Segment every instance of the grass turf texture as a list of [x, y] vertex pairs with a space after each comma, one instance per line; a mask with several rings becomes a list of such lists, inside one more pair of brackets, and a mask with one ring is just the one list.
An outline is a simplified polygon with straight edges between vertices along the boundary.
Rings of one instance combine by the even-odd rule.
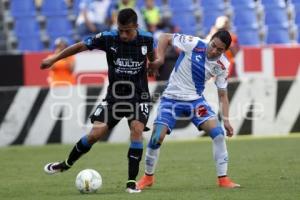
[[[104, 143], [96, 144], [89, 153], [80, 159], [69, 171], [51, 176], [44, 174], [43, 167], [46, 162], [64, 160], [72, 147], [71, 145], [52, 145], [33, 147], [16, 146], [0, 148], [0, 156], [1, 160], [0, 169], [0, 199], [20, 199], [25, 200], [40, 199], [45, 200], [52, 199], [59, 200], [94, 199], [101, 200], [116, 199], [129, 200], [140, 199], [147, 200], [162, 199], [167, 200], [182, 199], [213, 199], [232, 200], [255, 199], [272, 200], [277, 199], [281, 200], [300, 199], [300, 138], [297, 133], [293, 136], [270, 138], [258, 138], [240, 137], [228, 140], [228, 149], [230, 154], [229, 173], [231, 178], [242, 185], [242, 188], [231, 190], [216, 187], [215, 168], [213, 160], [211, 141], [207, 138], [201, 138], [191, 141], [167, 142], [162, 146], [160, 160], [156, 175], [156, 183], [150, 188], [139, 194], [125, 194], [125, 184], [127, 177], [127, 155], [128, 144], [112, 144]], [[76, 175], [81, 169], [92, 168], [100, 172], [103, 179], [103, 187], [95, 194], [83, 195], [78, 192], [74, 185]], [[143, 160], [139, 177], [143, 174], [144, 164]]]

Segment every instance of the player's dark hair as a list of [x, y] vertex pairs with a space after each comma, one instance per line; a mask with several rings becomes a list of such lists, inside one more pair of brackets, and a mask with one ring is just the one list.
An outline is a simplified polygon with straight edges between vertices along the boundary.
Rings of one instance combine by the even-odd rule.
[[211, 39], [211, 40], [215, 38], [216, 37], [220, 39], [226, 46], [226, 48], [225, 46], [226, 50], [230, 47], [232, 40], [230, 33], [226, 30], [225, 29], [221, 29], [219, 30], [214, 34], [213, 35]]
[[137, 16], [136, 12], [132, 9], [131, 8], [128, 8], [120, 10], [118, 15], [118, 19], [117, 19], [119, 24], [123, 25], [127, 25], [131, 23], [136, 24], [137, 24]]

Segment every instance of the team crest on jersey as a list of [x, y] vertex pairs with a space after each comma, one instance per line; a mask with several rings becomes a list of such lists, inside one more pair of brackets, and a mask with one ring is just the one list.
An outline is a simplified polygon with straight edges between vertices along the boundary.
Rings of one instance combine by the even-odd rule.
[[212, 73], [215, 75], [217, 75], [221, 74], [223, 70], [222, 71], [222, 67], [221, 69], [219, 65], [214, 65], [212, 69]]
[[199, 117], [204, 117], [208, 115], [208, 111], [206, 107], [204, 105], [200, 105], [196, 110], [196, 116]]
[[147, 54], [147, 46], [142, 46], [141, 49], [142, 54], [145, 55]]
[[188, 41], [191, 42], [192, 42], [194, 37], [189, 35], [188, 37]]
[[97, 33], [99, 34], [95, 34], [97, 35], [94, 37], [99, 38], [102, 36], [102, 33]]
[[219, 60], [216, 62], [220, 65], [223, 70], [225, 70], [226, 69], [224, 64]]

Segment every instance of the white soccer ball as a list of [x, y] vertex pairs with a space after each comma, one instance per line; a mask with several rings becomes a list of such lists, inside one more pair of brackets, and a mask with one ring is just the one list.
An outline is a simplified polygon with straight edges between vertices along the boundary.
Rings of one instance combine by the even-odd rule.
[[77, 189], [82, 193], [95, 193], [102, 185], [102, 178], [101, 176], [96, 170], [92, 169], [85, 169], [81, 171], [77, 175], [75, 183]]

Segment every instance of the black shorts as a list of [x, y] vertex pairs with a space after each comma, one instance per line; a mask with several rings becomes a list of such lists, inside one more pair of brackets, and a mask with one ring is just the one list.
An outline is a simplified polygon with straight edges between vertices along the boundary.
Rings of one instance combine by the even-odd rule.
[[105, 123], [108, 125], [109, 129], [111, 129], [118, 124], [118, 123], [122, 118], [126, 117], [128, 121], [129, 126], [131, 122], [131, 121], [135, 120], [139, 121], [145, 125], [145, 128], [149, 117], [150, 106], [149, 103], [144, 103], [146, 102], [140, 103], [120, 102], [112, 103], [108, 103], [104, 102], [97, 106], [97, 107], [94, 113], [90, 116], [91, 122], [97, 121]]

